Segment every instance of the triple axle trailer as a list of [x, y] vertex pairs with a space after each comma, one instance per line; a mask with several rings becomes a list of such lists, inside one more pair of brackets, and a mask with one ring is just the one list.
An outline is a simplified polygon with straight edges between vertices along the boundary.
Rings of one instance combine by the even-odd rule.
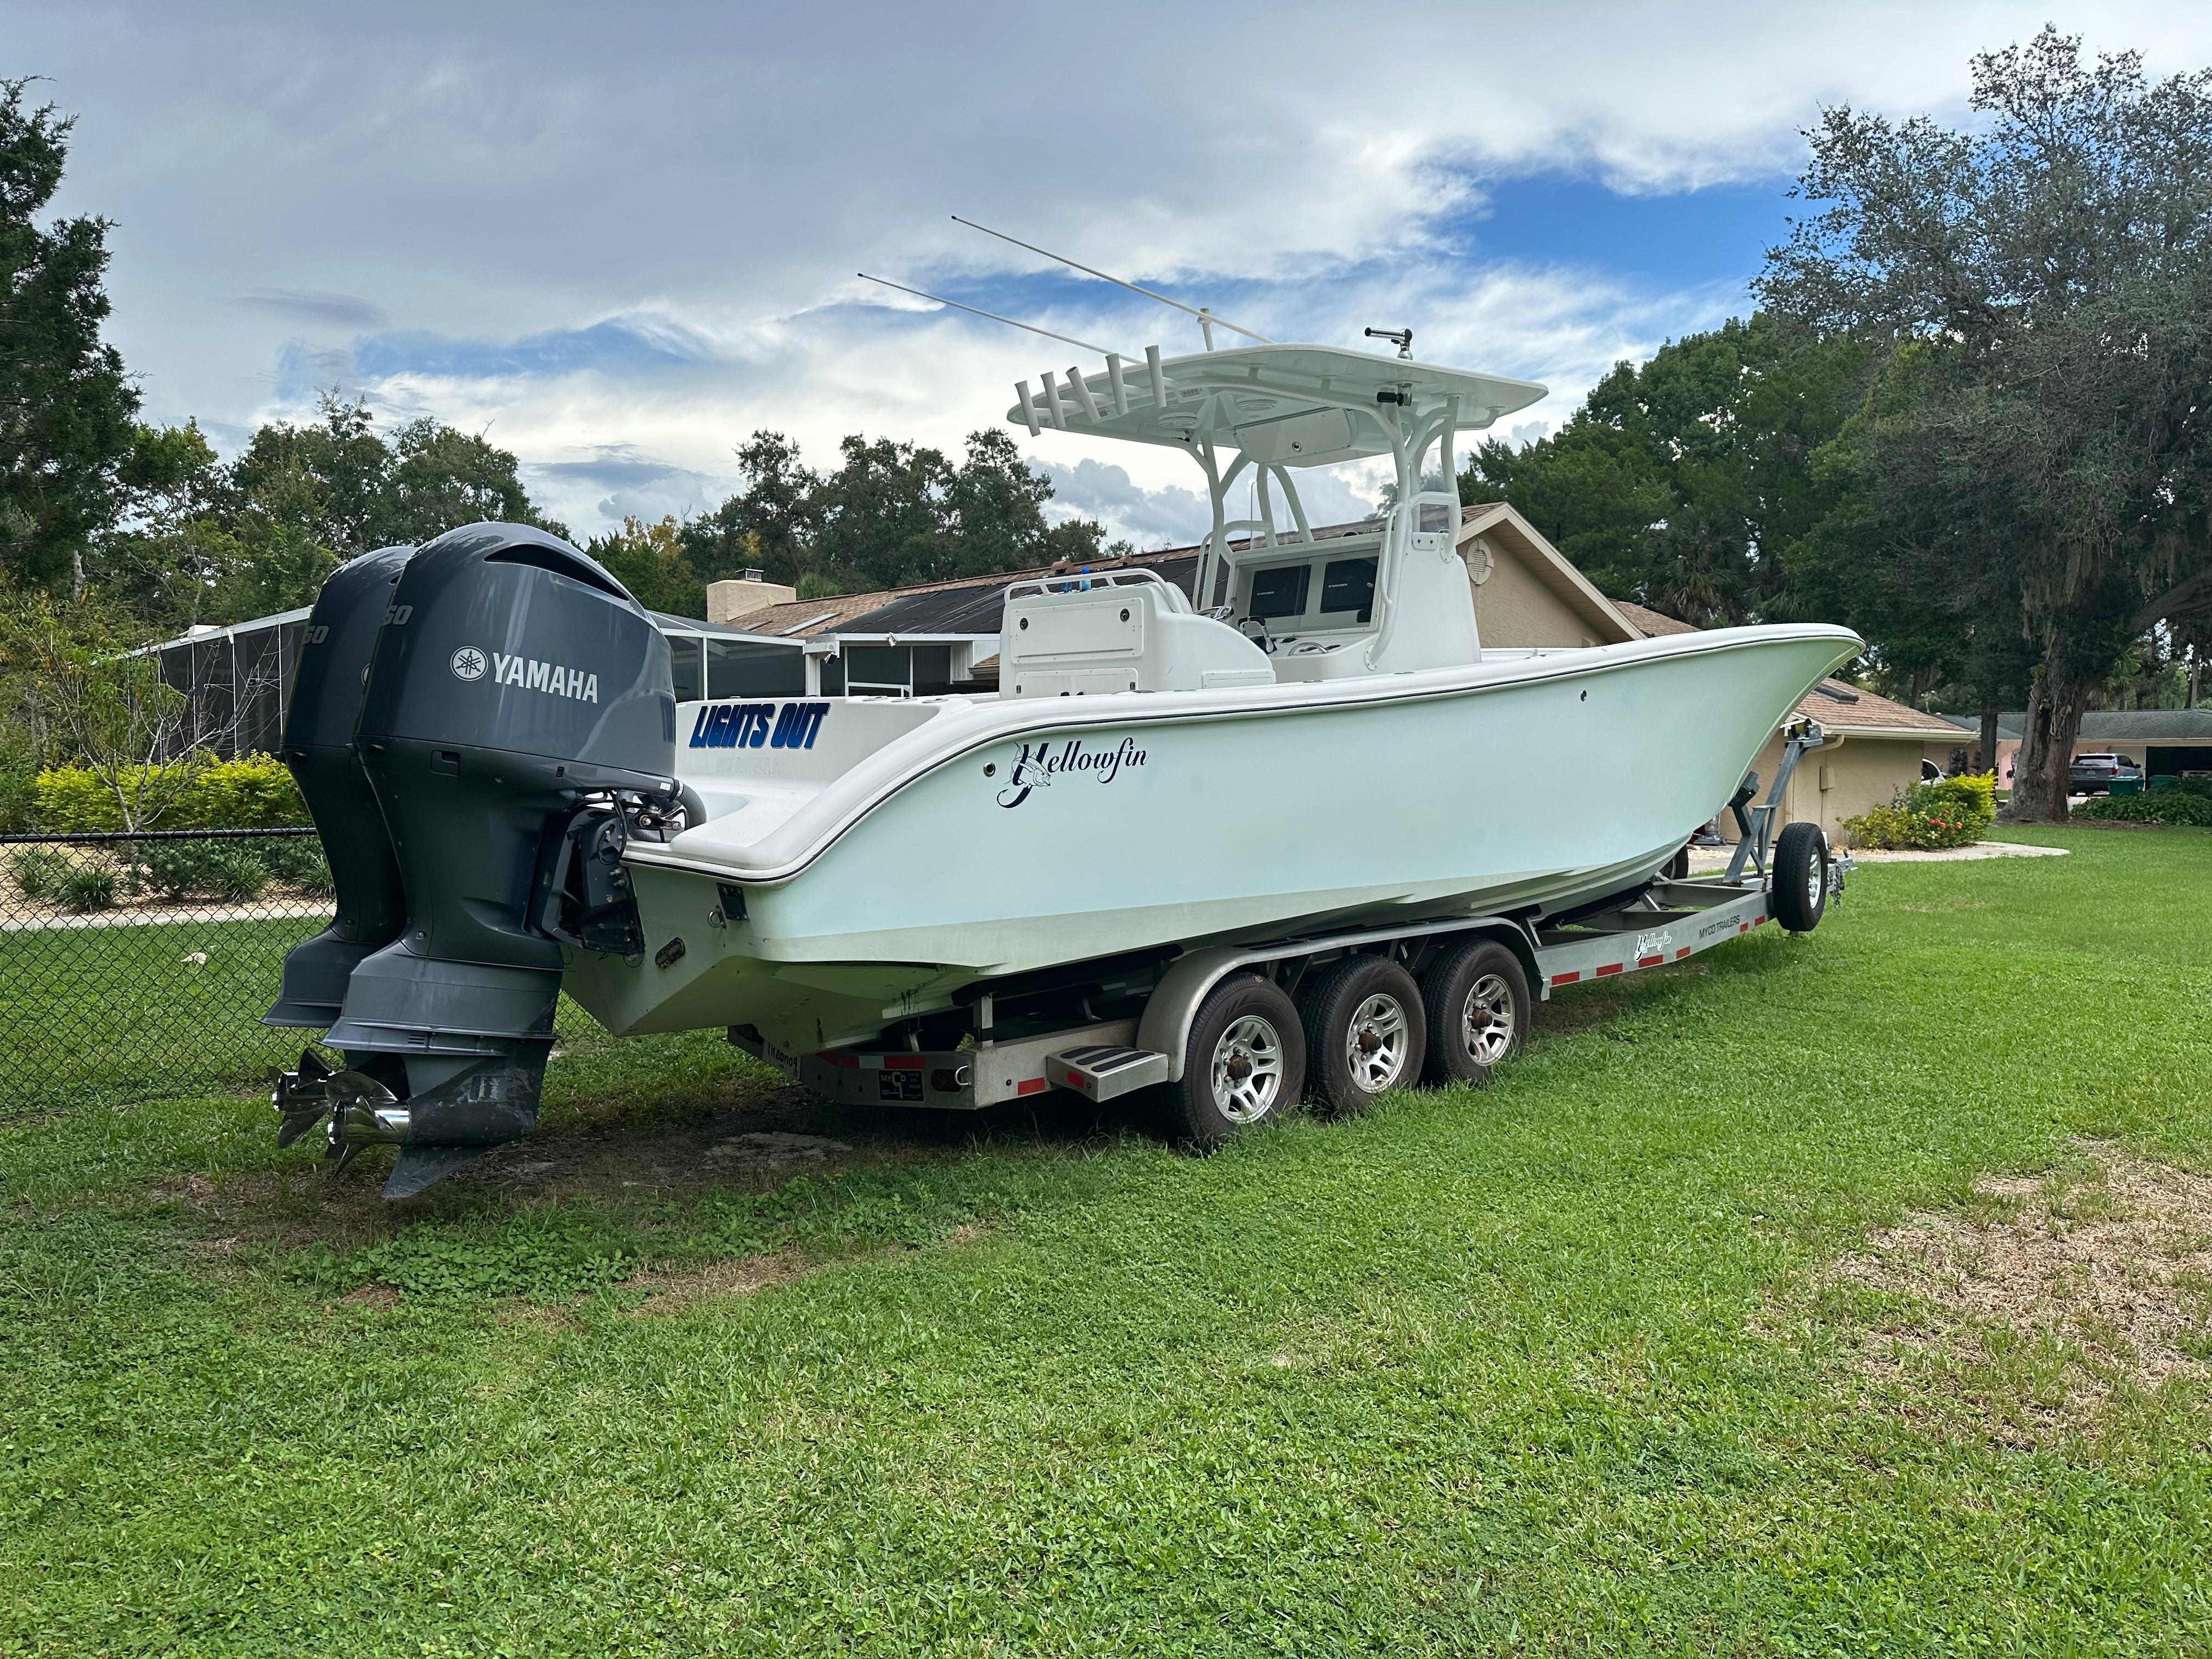
[[1468, 915], [1231, 944], [1202, 943], [980, 983], [963, 1000], [955, 1021], [940, 1016], [864, 1044], [794, 1054], [746, 1024], [731, 1027], [728, 1040], [823, 1097], [842, 1103], [969, 1111], [1065, 1090], [1100, 1103], [1151, 1089], [1163, 1093], [1170, 1119], [1192, 1142], [1211, 1146], [1307, 1097], [1328, 1112], [1353, 1112], [1386, 1090], [1418, 1082], [1481, 1084], [1525, 1042], [1534, 1004], [1562, 988], [1674, 963], [1774, 922], [1792, 933], [1809, 933], [1840, 895], [1851, 863], [1810, 823], [1774, 828], [1799, 758], [1824, 741], [1819, 726], [1802, 720], [1787, 730], [1781, 763], [1763, 801], [1752, 773], [1726, 806], [1740, 833], [1725, 871], [1692, 877], [1687, 846], [1654, 878], [1567, 915]]

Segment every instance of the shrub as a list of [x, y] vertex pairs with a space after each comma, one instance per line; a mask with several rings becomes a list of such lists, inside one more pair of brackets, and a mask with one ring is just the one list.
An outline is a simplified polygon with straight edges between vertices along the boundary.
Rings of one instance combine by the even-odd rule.
[[179, 827], [229, 828], [293, 827], [307, 825], [309, 818], [292, 775], [281, 761], [265, 753], [253, 753], [210, 765], [197, 776], [178, 808]]
[[63, 880], [75, 866], [64, 855], [52, 848], [33, 847], [16, 854], [11, 861], [11, 872], [21, 892], [28, 898], [43, 899], [57, 896]]
[[274, 838], [246, 843], [273, 880], [312, 895], [328, 897], [334, 890], [326, 857], [319, 839], [310, 836]]
[[[250, 754], [228, 762], [201, 757], [159, 814], [139, 828], [248, 828], [305, 826], [310, 822], [295, 783], [282, 762], [267, 754]], [[36, 774], [33, 815], [40, 827], [54, 831], [117, 830], [125, 828], [114, 791], [91, 769], [80, 766], [50, 767]], [[125, 789], [154, 769], [139, 768], [125, 774]]]
[[117, 900], [118, 878], [112, 870], [90, 866], [74, 866], [58, 880], [55, 895], [69, 909], [81, 913], [112, 908]]
[[1985, 835], [1994, 818], [1994, 779], [1986, 775], [1924, 781], [1899, 791], [1889, 805], [1875, 807], [1863, 816], [1845, 820], [1844, 826], [1856, 845], [1866, 848], [1936, 850], [1971, 845]]
[[120, 808], [112, 791], [88, 768], [69, 766], [44, 769], [37, 775], [34, 816], [40, 829], [58, 832], [118, 830], [125, 828]]
[[208, 841], [152, 842], [142, 858], [155, 889], [175, 899], [199, 893], [224, 902], [241, 902], [258, 896], [270, 883], [270, 872], [245, 844]]
[[2077, 818], [2159, 824], [2212, 827], [2212, 797], [2176, 788], [2122, 797], [2096, 797], [2073, 809], [2070, 816]]

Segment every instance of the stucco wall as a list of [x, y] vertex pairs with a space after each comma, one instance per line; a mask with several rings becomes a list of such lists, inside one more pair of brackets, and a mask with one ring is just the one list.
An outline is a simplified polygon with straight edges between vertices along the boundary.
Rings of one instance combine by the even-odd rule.
[[1471, 554], [1476, 542], [1486, 546], [1492, 558], [1488, 579], [1473, 586], [1480, 643], [1498, 647], [1586, 647], [1600, 643], [1587, 623], [1498, 538], [1477, 538], [1462, 550]]
[[[1830, 744], [1802, 757], [1784, 798], [1781, 822], [1806, 821], [1818, 823], [1832, 844], [1846, 843], [1842, 821], [1891, 801], [1897, 791], [1917, 781], [1924, 744], [1918, 739], [1850, 734], [1838, 744], [1832, 732]], [[1778, 733], [1771, 738], [1753, 764], [1761, 778], [1758, 799], [1763, 800], [1782, 760], [1783, 739]], [[1723, 824], [1723, 835], [1734, 839], [1733, 821]]]

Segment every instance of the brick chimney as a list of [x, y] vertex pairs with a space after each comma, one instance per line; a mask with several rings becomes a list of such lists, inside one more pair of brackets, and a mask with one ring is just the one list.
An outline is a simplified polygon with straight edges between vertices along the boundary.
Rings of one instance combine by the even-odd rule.
[[706, 590], [707, 621], [716, 623], [728, 623], [769, 606], [793, 602], [796, 598], [794, 586], [765, 581], [759, 569], [746, 570], [740, 579], [720, 580], [708, 584]]

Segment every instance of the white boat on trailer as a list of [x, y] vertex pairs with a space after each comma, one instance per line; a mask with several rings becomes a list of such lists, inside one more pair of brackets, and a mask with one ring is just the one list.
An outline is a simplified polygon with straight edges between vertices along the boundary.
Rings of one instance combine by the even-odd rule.
[[[671, 696], [665, 649], [629, 646], [620, 586], [574, 550], [516, 526], [457, 531], [404, 561], [368, 644], [369, 684], [350, 751], [367, 784], [316, 815], [380, 806], [401, 871], [380, 889], [405, 926], [303, 959], [272, 1019], [329, 1027], [347, 1068], [279, 1081], [289, 1134], [329, 1112], [333, 1155], [380, 1140], [403, 1146], [389, 1193], [414, 1191], [533, 1122], [555, 991], [564, 989], [616, 1034], [712, 1028], [832, 1097], [966, 1109], [1061, 1086], [1101, 1099], [1158, 1085], [1189, 1138], [1209, 1145], [1310, 1094], [1339, 1110], [1420, 1077], [1480, 1081], [1526, 1032], [1530, 1001], [1570, 977], [1652, 966], [1776, 919], [1808, 929], [1840, 872], [1816, 830], [1755, 811], [1754, 865], [1717, 883], [1670, 880], [1668, 869], [1802, 696], [1862, 645], [1847, 629], [1813, 624], [1711, 630], [1581, 649], [1483, 649], [1452, 490], [1422, 488], [1425, 467], [1449, 480], [1455, 439], [1543, 396], [1540, 386], [1328, 346], [1261, 343], [1070, 371], [1018, 386], [1015, 422], [1184, 450], [1206, 477], [1212, 518], [1189, 596], [1146, 569], [1095, 570], [1013, 583], [1006, 597], [997, 696], [715, 701], [674, 707], [656, 744], [641, 710]], [[1374, 534], [1315, 539], [1295, 485], [1302, 469], [1382, 458], [1395, 467], [1395, 503]], [[507, 837], [470, 876], [449, 869], [456, 811], [486, 811]], [[1230, 491], [1249, 483], [1253, 516], [1229, 518]]]

